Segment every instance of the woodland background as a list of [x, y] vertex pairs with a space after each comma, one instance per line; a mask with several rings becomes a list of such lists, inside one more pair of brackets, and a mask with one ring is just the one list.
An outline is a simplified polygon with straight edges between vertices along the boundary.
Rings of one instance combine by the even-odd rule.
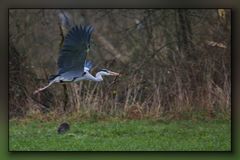
[[[75, 115], [85, 117], [92, 117], [103, 118], [109, 116], [114, 116], [133, 119], [170, 117], [174, 119], [189, 118], [194, 118], [195, 112], [201, 119], [212, 118], [218, 116], [231, 117], [231, 10], [225, 9], [76, 9], [66, 10], [44, 9], [9, 9], [9, 118], [23, 118], [29, 116], [41, 116], [53, 119], [60, 115]], [[106, 68], [122, 74], [118, 78], [106, 77], [103, 82], [99, 83], [84, 81], [79, 83], [63, 85], [56, 84], [39, 94], [33, 95], [33, 91], [45, 85], [49, 76], [57, 71], [57, 60], [62, 39], [58, 15], [62, 10], [70, 14], [75, 24], [91, 24], [94, 28], [91, 43], [91, 50], [87, 57], [95, 63], [93, 70], [94, 75], [99, 69]]]

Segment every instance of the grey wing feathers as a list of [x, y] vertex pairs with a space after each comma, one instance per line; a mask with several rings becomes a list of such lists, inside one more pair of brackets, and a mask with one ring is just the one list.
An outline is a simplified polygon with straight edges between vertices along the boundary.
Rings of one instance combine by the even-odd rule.
[[59, 19], [61, 24], [61, 27], [65, 27], [66, 29], [70, 30], [71, 26], [72, 28], [73, 23], [71, 17], [67, 12], [61, 11], [60, 11], [58, 15], [59, 15]]
[[84, 66], [84, 71], [87, 70], [85, 71], [90, 71], [93, 66], [93, 64], [90, 60], [86, 60]]
[[60, 55], [58, 61], [58, 67], [59, 69], [58, 74], [59, 74], [70, 71], [83, 71], [84, 69], [84, 65], [87, 53], [88, 48], [89, 50], [90, 44], [90, 39], [93, 28], [90, 26], [74, 26], [69, 32], [66, 36], [63, 45], [62, 49], [60, 51]]

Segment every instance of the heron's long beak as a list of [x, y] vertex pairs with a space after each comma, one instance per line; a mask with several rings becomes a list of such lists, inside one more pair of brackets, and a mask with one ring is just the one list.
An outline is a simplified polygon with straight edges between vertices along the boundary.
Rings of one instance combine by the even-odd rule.
[[115, 76], [119, 76], [120, 74], [116, 72], [109, 71], [110, 75]]

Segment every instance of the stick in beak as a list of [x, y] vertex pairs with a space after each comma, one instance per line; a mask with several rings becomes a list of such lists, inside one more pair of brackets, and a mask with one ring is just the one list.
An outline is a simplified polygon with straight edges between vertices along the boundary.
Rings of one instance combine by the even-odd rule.
[[119, 76], [120, 74], [115, 72], [109, 71], [110, 75], [115, 76]]

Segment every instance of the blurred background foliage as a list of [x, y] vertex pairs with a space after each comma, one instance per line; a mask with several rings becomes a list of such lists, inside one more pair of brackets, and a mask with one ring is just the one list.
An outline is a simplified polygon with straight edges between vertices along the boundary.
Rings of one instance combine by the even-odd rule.
[[32, 94], [34, 90], [46, 84], [49, 75], [54, 74], [57, 69], [57, 60], [62, 39], [61, 35], [58, 15], [61, 10], [50, 9], [9, 9], [9, 118], [52, 114], [57, 115], [63, 115], [75, 113], [86, 116], [94, 116], [98, 115], [109, 116], [116, 116], [137, 119], [146, 117], [153, 118], [168, 116], [175, 118], [182, 118], [187, 114], [196, 112], [203, 113], [203, 117], [212, 118], [219, 114], [229, 117], [231, 112], [231, 11], [227, 9], [80, 9], [62, 10], [69, 14], [74, 23], [78, 25], [91, 24], [94, 28], [91, 43], [91, 49], [87, 59], [92, 60], [95, 65], [93, 69], [94, 74], [100, 69], [105, 68], [121, 73], [121, 77], [113, 78], [105, 78], [103, 82], [99, 83], [84, 81], [79, 83], [63, 85], [56, 84], [37, 95]]

